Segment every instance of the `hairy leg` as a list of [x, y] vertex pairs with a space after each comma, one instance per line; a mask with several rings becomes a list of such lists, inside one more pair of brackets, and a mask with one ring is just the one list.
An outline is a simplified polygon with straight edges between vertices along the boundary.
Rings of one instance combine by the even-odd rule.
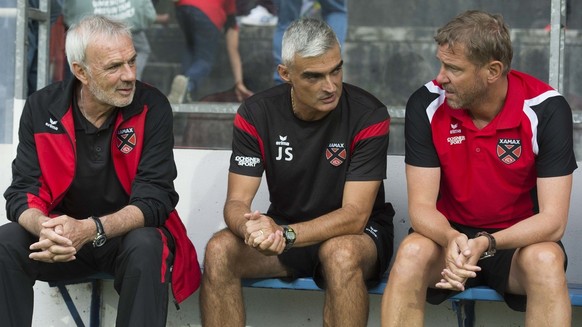
[[444, 266], [443, 249], [431, 240], [417, 233], [412, 233], [405, 238], [400, 245], [392, 268], [389, 275], [388, 283], [383, 295], [382, 302], [381, 322], [383, 327], [394, 326], [416, 326], [420, 327], [424, 325], [424, 313], [427, 287], [432, 286], [441, 278], [440, 273]]
[[369, 299], [365, 283], [365, 279], [369, 278], [376, 272], [377, 262], [376, 248], [371, 238], [367, 234], [336, 237], [323, 243], [319, 252], [323, 274], [326, 286], [324, 309], [324, 326], [367, 326], [369, 306]]
[[208, 243], [206, 248], [204, 264], [204, 269], [200, 294], [200, 302], [202, 321], [204, 327], [245, 326], [245, 316], [241, 282], [241, 278], [262, 277], [283, 277], [288, 275], [276, 256], [265, 256], [247, 245], [243, 241], [228, 230], [222, 230], [214, 235]]
[[508, 286], [508, 293], [527, 294], [526, 326], [571, 326], [571, 305], [567, 287], [567, 281], [564, 266], [565, 255], [559, 245], [553, 242], [545, 242], [528, 246], [517, 250], [513, 257]]

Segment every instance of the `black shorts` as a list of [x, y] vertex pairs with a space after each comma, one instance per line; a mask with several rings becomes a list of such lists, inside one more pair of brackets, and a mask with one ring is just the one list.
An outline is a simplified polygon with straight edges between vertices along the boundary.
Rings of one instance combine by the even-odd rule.
[[[364, 232], [371, 237], [375, 244], [377, 251], [378, 269], [374, 278], [366, 281], [367, 287], [373, 287], [378, 284], [386, 271], [393, 255], [393, 243], [394, 235], [393, 218], [395, 213], [391, 203], [386, 203], [383, 210], [377, 210], [373, 211], [367, 224]], [[292, 275], [290, 279], [305, 277], [312, 277], [319, 288], [325, 289], [325, 284], [320, 266], [320, 262], [318, 254], [321, 243], [303, 247], [294, 247], [278, 256], [281, 263], [291, 271]], [[279, 224], [290, 224], [291, 222], [281, 218], [272, 217]]]
[[[481, 267], [481, 271], [477, 273], [477, 277], [468, 279], [464, 287], [468, 288], [478, 286], [487, 286], [495, 290], [502, 295], [505, 301], [510, 308], [516, 311], [525, 312], [527, 299], [525, 295], [511, 294], [506, 292], [508, 282], [512, 259], [516, 249], [506, 249], [504, 250], [497, 250], [494, 256], [479, 261], [478, 265]], [[439, 304], [450, 297], [460, 292], [433, 288], [429, 288], [427, 292], [427, 302], [434, 304]], [[451, 222], [452, 227], [471, 238], [477, 233], [484, 230], [492, 234], [500, 229], [478, 229], [461, 225]], [[566, 271], [567, 263], [567, 257], [562, 242], [558, 241], [557, 243], [562, 249], [566, 258], [564, 268]]]

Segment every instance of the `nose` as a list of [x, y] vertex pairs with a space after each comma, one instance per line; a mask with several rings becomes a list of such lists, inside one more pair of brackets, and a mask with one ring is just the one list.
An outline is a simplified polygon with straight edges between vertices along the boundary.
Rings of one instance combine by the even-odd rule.
[[123, 71], [121, 75], [121, 79], [124, 81], [130, 81], [132, 82], [136, 80], [136, 68], [135, 64], [129, 63], [125, 63], [123, 66]]
[[334, 80], [333, 76], [327, 75], [324, 80], [323, 83], [322, 89], [326, 92], [329, 93], [333, 93], [336, 91], [337, 87], [335, 83], [334, 84]]
[[448, 83], [449, 81], [448, 77], [446, 75], [446, 71], [443, 65], [442, 67], [442, 64], [436, 77], [436, 81], [441, 85]]

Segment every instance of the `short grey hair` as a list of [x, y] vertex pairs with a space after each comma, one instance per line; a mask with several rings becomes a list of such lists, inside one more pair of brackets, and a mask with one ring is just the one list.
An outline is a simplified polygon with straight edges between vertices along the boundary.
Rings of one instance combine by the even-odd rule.
[[132, 34], [129, 26], [120, 21], [114, 20], [101, 15], [90, 15], [81, 19], [78, 23], [71, 26], [67, 32], [65, 49], [69, 67], [73, 72], [73, 63], [76, 62], [86, 67], [86, 50], [88, 45], [97, 39], [102, 37], [109, 38], [127, 37], [132, 38]]
[[330, 49], [340, 44], [334, 31], [327, 23], [319, 19], [309, 18], [301, 18], [291, 23], [284, 33], [282, 43], [282, 51], [281, 55], [283, 65], [288, 66], [292, 65], [295, 54], [304, 57], [314, 57], [322, 55]]

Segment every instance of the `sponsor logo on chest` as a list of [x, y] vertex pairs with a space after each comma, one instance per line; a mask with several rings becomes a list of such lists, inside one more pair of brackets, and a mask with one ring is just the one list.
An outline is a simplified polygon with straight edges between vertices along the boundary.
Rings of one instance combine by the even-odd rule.
[[278, 161], [284, 160], [285, 161], [292, 161], [293, 159], [293, 148], [292, 148], [287, 136], [283, 136], [279, 135], [279, 139], [274, 143], [277, 145], [277, 156], [275, 159]]
[[464, 135], [457, 135], [462, 133], [462, 131], [458, 123], [451, 123], [449, 133], [451, 136], [447, 137], [447, 142], [451, 145], [455, 145], [462, 144], [466, 139]]
[[59, 129], [57, 125], [58, 125], [58, 121], [57, 120], [50, 117], [48, 122], [45, 122], [45, 126], [55, 131], [58, 131]]

